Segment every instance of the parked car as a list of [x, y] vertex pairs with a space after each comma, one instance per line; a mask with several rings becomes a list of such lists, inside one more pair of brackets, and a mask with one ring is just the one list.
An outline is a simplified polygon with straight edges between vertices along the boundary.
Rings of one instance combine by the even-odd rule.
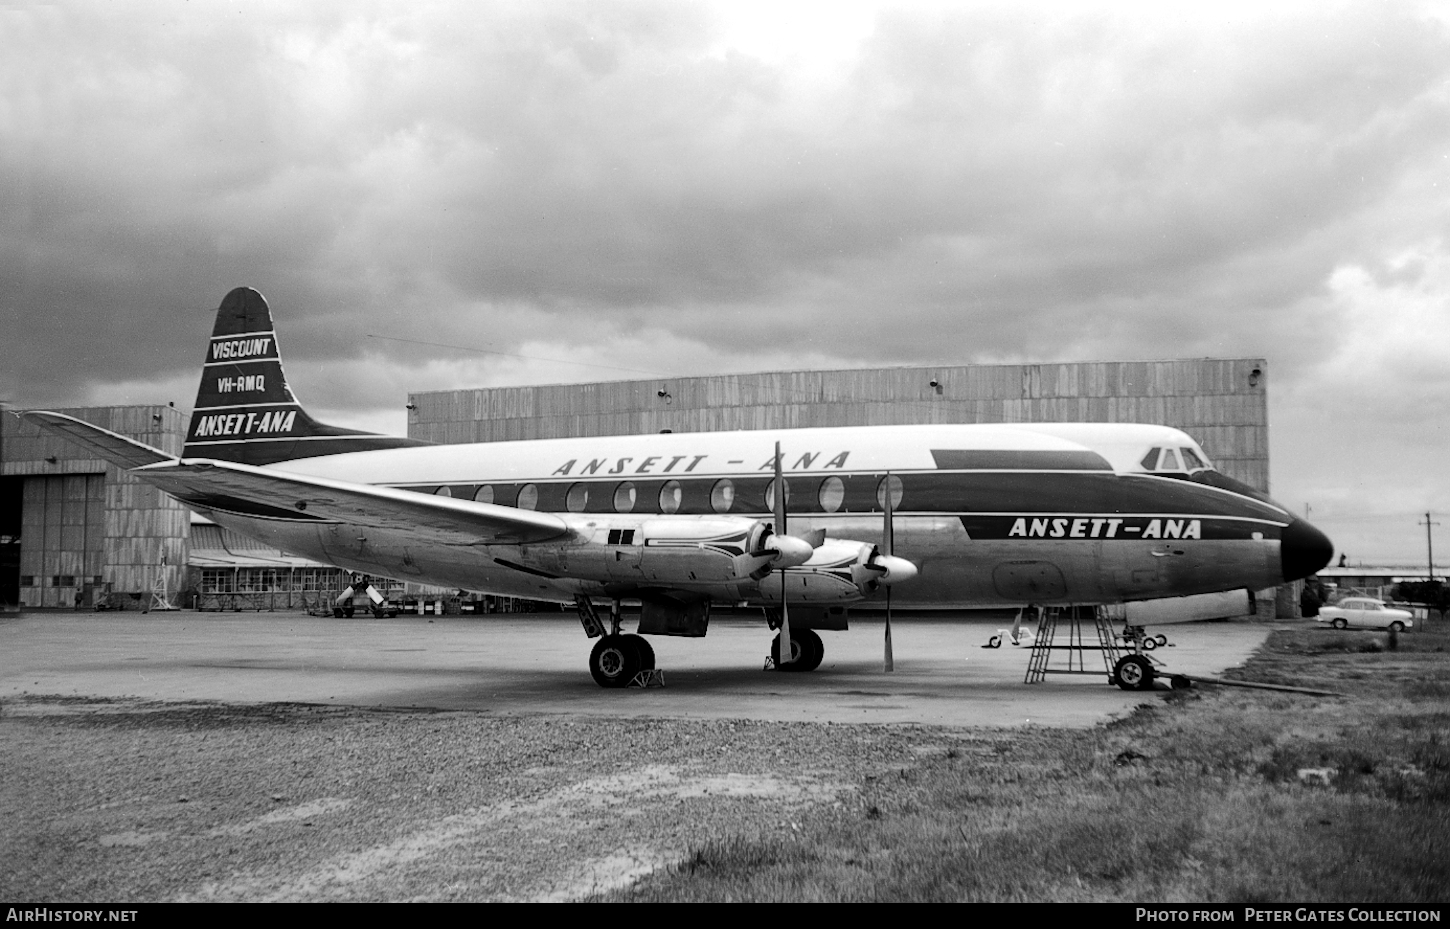
[[1413, 627], [1413, 615], [1407, 611], [1388, 607], [1380, 601], [1365, 597], [1350, 597], [1342, 600], [1332, 606], [1321, 607], [1317, 619], [1318, 623], [1329, 625], [1336, 629], [1359, 628], [1389, 629], [1398, 632]]

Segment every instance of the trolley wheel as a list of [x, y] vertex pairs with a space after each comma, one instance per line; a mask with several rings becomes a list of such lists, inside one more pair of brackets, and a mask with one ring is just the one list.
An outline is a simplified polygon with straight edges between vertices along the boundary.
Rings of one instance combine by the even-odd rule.
[[1154, 678], [1154, 671], [1150, 662], [1140, 655], [1132, 654], [1120, 658], [1113, 671], [1113, 682], [1122, 689], [1140, 691], [1150, 689]]

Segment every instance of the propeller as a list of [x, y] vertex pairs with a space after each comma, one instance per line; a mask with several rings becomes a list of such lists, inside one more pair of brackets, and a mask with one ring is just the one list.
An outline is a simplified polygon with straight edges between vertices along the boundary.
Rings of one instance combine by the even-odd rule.
[[[888, 559], [893, 558], [894, 539], [893, 510], [893, 490], [889, 471], [884, 481], [883, 556]], [[884, 672], [894, 672], [894, 666], [891, 629], [891, 584], [886, 586], [886, 611], [884, 641]]]
[[[787, 535], [785, 488], [782, 471], [780, 442], [776, 441], [775, 446], [774, 469], [774, 514], [778, 537]], [[793, 661], [786, 591], [786, 573], [783, 567], [780, 572], [781, 584], [781, 623], [779, 635], [780, 646], [777, 651], [777, 666], [790, 663]]]

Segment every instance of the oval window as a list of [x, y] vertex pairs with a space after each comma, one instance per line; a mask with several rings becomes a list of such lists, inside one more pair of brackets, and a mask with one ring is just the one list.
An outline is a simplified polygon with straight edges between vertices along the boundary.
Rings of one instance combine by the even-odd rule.
[[483, 485], [477, 489], [473, 499], [477, 502], [493, 504], [494, 502], [494, 489], [492, 485]]
[[566, 496], [566, 508], [571, 512], [583, 512], [587, 505], [589, 497], [589, 486], [584, 483], [575, 483], [569, 489]]
[[818, 502], [824, 512], [833, 513], [838, 511], [843, 504], [845, 492], [844, 483], [840, 477], [830, 476], [823, 481], [818, 493]]
[[877, 507], [884, 510], [886, 503], [886, 495], [888, 487], [891, 495], [891, 504], [894, 511], [900, 505], [903, 495], [903, 488], [901, 479], [894, 475], [888, 475], [879, 482], [877, 490]]
[[682, 489], [680, 483], [675, 480], [670, 480], [661, 488], [659, 496], [660, 509], [662, 513], [669, 514], [677, 513], [681, 507], [682, 497]]
[[735, 496], [734, 482], [729, 479], [721, 479], [715, 483], [711, 491], [710, 499], [713, 510], [718, 513], [728, 513], [732, 507]]
[[452, 497], [453, 495], [450, 487], [445, 485], [440, 487], [436, 490], [435, 495], [445, 497]]
[[617, 487], [613, 497], [613, 503], [615, 511], [621, 513], [628, 513], [633, 510], [637, 497], [635, 485], [630, 482], [624, 482]]
[[537, 508], [538, 500], [538, 487], [534, 484], [527, 484], [520, 488], [517, 500], [517, 507], [522, 509], [533, 510]]
[[[765, 489], [765, 505], [767, 510], [773, 513], [775, 504], [774, 490], [776, 481], [772, 479]], [[780, 478], [781, 481], [784, 486], [784, 503], [788, 508], [791, 498], [791, 490], [788, 479]]]

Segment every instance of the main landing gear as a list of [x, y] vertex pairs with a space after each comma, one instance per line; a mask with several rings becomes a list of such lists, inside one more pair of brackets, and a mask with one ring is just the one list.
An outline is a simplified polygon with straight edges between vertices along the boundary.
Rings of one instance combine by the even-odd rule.
[[601, 687], [614, 688], [626, 687], [640, 671], [654, 670], [655, 666], [655, 656], [652, 646], [644, 637], [636, 634], [620, 634], [616, 632], [602, 637], [596, 644], [591, 653], [589, 664], [591, 675]]
[[821, 664], [824, 654], [824, 644], [817, 633], [810, 629], [791, 629], [789, 661], [781, 662], [781, 635], [777, 634], [772, 642], [770, 657], [774, 670], [785, 671], [813, 671]]
[[589, 666], [591, 675], [602, 688], [623, 688], [629, 686], [641, 671], [653, 671], [656, 666], [655, 652], [649, 642], [639, 634], [621, 634], [620, 602], [614, 601], [609, 618], [609, 630], [606, 634], [604, 623], [589, 598], [576, 596], [576, 608], [587, 635], [600, 639], [591, 651]]

